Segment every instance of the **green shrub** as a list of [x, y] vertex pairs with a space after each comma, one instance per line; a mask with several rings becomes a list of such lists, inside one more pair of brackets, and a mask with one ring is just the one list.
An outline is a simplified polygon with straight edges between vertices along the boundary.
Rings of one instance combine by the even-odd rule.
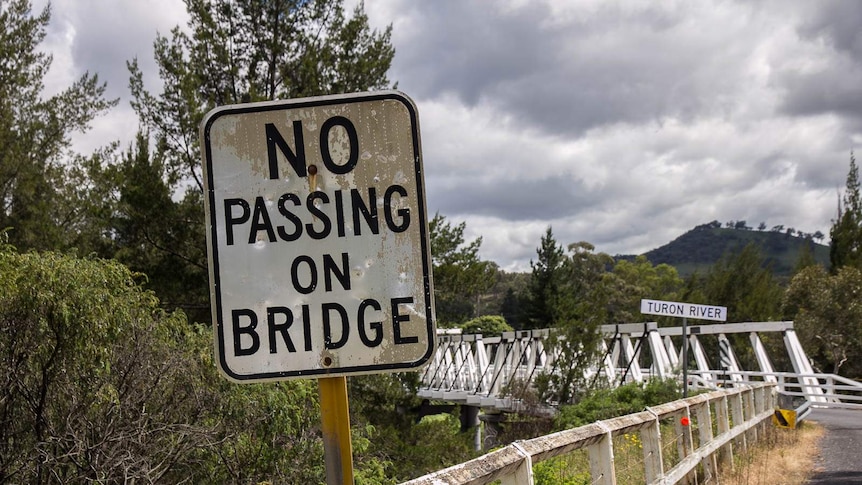
[[612, 389], [598, 389], [591, 392], [576, 404], [561, 406], [560, 412], [555, 421], [555, 428], [560, 429], [565, 429], [577, 427], [599, 421], [642, 411], [647, 406], [651, 406], [668, 402], [681, 398], [679, 383], [675, 380], [652, 379], [645, 383], [631, 383]]
[[513, 331], [513, 328], [505, 321], [504, 317], [497, 315], [485, 315], [469, 320], [460, 326], [464, 334], [480, 334], [486, 337], [495, 336], [499, 336], [504, 332]]

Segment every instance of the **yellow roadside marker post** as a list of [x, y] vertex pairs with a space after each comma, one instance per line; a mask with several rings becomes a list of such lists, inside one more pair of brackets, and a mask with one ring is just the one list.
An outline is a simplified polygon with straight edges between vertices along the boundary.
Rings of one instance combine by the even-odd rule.
[[326, 485], [354, 485], [351, 439], [346, 377], [340, 377], [328, 377], [318, 379], [319, 388], [326, 475]]

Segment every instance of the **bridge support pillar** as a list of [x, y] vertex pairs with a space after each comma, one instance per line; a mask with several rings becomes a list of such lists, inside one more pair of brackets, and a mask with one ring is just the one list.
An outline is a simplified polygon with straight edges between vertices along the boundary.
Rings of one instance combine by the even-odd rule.
[[460, 415], [461, 431], [466, 432], [472, 429], [475, 431], [474, 447], [476, 451], [482, 451], [482, 438], [479, 414], [481, 408], [477, 406], [461, 405], [460, 410]]

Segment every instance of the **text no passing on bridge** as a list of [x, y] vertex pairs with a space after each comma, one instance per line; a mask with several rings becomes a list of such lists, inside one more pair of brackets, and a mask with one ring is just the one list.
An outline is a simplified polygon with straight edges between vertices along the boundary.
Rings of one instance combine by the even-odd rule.
[[380, 92], [220, 107], [208, 114], [201, 126], [206, 192], [207, 231], [217, 355], [222, 372], [232, 380], [249, 382], [300, 377], [318, 377], [412, 369], [424, 363], [433, 354], [434, 336], [430, 259], [417, 111], [411, 100], [398, 91]]

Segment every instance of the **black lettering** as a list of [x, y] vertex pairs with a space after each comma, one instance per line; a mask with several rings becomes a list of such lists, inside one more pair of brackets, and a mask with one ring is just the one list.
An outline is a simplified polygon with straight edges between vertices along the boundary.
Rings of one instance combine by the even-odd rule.
[[361, 235], [360, 215], [364, 219], [371, 231], [375, 235], [379, 233], [379, 226], [376, 199], [376, 189], [373, 187], [368, 187], [369, 206], [365, 204], [359, 191], [355, 189], [351, 189], [351, 195], [353, 211], [354, 235]]
[[[358, 162], [359, 154], [358, 136], [355, 128], [349, 119], [341, 116], [335, 116], [323, 123], [320, 133], [320, 144], [321, 154], [324, 164], [332, 173], [339, 174], [346, 174], [353, 170]], [[342, 165], [338, 165], [332, 158], [329, 145], [329, 133], [334, 126], [340, 126], [344, 128], [347, 134], [349, 141], [349, 151], [348, 160]]]
[[[347, 342], [349, 334], [349, 330], [348, 319], [346, 311], [339, 303], [325, 303], [321, 306], [323, 314], [324, 344], [326, 349], [336, 349], [344, 346]], [[331, 309], [338, 313], [341, 319], [341, 336], [339, 340], [333, 342], [332, 335], [332, 329], [330, 317]]]
[[360, 304], [358, 310], [358, 327], [360, 340], [368, 347], [372, 348], [378, 346], [382, 341], [383, 337], [382, 322], [376, 321], [368, 323], [368, 328], [372, 330], [375, 334], [373, 338], [369, 338], [365, 328], [366, 324], [366, 309], [370, 307], [379, 312], [381, 309], [380, 303], [373, 299], [365, 299]]
[[249, 233], [249, 238], [248, 243], [252, 244], [256, 241], [257, 233], [262, 230], [265, 230], [270, 242], [275, 242], [276, 238], [268, 212], [266, 207], [266, 203], [263, 197], [257, 196], [255, 202], [251, 227]]
[[314, 205], [314, 201], [318, 199], [322, 201], [322, 203], [329, 203], [329, 196], [325, 193], [320, 191], [316, 191], [309, 194], [306, 202], [307, 208], [314, 218], [315, 221], [320, 220], [323, 225], [323, 229], [319, 231], [315, 229], [313, 222], [306, 224], [306, 232], [314, 239], [323, 239], [327, 237], [331, 230], [331, 222], [327, 214], [322, 211]]
[[399, 305], [404, 304], [413, 304], [413, 297], [403, 297], [401, 298], [393, 298], [391, 301], [391, 309], [394, 338], [394, 344], [401, 344], [418, 343], [419, 340], [417, 336], [403, 337], [401, 335], [401, 323], [409, 321], [411, 316], [407, 315], [403, 315], [399, 313]]
[[327, 254], [323, 254], [323, 264], [325, 287], [325, 291], [329, 292], [332, 291], [332, 276], [336, 277], [344, 290], [350, 290], [350, 281], [349, 268], [348, 253], [342, 253], [342, 263], [340, 271], [331, 255]]
[[302, 223], [298, 216], [289, 211], [286, 206], [286, 202], [290, 201], [295, 206], [300, 206], [300, 199], [295, 194], [289, 193], [285, 193], [280, 198], [277, 204], [279, 213], [294, 224], [294, 231], [289, 233], [285, 231], [284, 226], [278, 226], [277, 231], [280, 238], [285, 241], [289, 242], [297, 240], [302, 234]]
[[343, 194], [341, 190], [336, 190], [335, 193], [336, 221], [337, 233], [338, 237], [345, 237], [345, 219], [344, 215]]
[[410, 223], [410, 213], [408, 208], [401, 208], [396, 211], [397, 215], [401, 218], [400, 224], [396, 224], [392, 212], [393, 203], [392, 199], [393, 193], [397, 193], [402, 197], [407, 197], [407, 192], [405, 188], [399, 185], [393, 185], [388, 187], [384, 195], [384, 214], [387, 225], [391, 231], [398, 233], [406, 231], [409, 227]]
[[312, 351], [311, 327], [310, 312], [308, 305], [302, 305], [302, 317], [303, 321], [304, 341], [305, 351]]
[[[286, 345], [289, 352], [296, 352], [295, 346], [289, 336], [288, 331], [293, 322], [293, 316], [291, 311], [285, 307], [267, 307], [267, 319], [269, 338], [270, 353], [273, 354], [277, 353], [277, 346], [276, 333], [280, 333]], [[279, 324], [275, 322], [277, 313], [284, 316], [284, 322]]]
[[[226, 228], [227, 245], [234, 245], [233, 225], [247, 222], [250, 216], [250, 206], [246, 200], [240, 198], [224, 199], [224, 208]], [[239, 206], [242, 210], [240, 216], [235, 218], [233, 215], [232, 207]]]
[[[249, 309], [237, 309], [231, 311], [232, 320], [233, 340], [234, 354], [237, 356], [245, 356], [255, 354], [260, 346], [260, 338], [255, 330], [258, 322], [256, 313]], [[242, 347], [241, 338], [243, 334], [248, 335], [251, 339], [251, 346], [247, 348]], [[245, 326], [241, 326], [240, 317], [248, 317], [249, 324]]]
[[[318, 278], [316, 266], [312, 258], [308, 256], [302, 255], [294, 259], [291, 265], [291, 279], [294, 287], [300, 294], [308, 294], [314, 291], [317, 285], [317, 278]], [[303, 286], [299, 277], [299, 267], [300, 263], [305, 263], [308, 267], [310, 275], [310, 280], [308, 286]]]
[[270, 123], [265, 124], [266, 139], [268, 155], [269, 169], [269, 178], [274, 180], [279, 178], [278, 169], [278, 160], [276, 148], [281, 151], [298, 176], [303, 177], [307, 176], [306, 160], [304, 150], [304, 146], [302, 126], [300, 121], [293, 121], [294, 140], [296, 147], [296, 153], [292, 151], [274, 124]]

